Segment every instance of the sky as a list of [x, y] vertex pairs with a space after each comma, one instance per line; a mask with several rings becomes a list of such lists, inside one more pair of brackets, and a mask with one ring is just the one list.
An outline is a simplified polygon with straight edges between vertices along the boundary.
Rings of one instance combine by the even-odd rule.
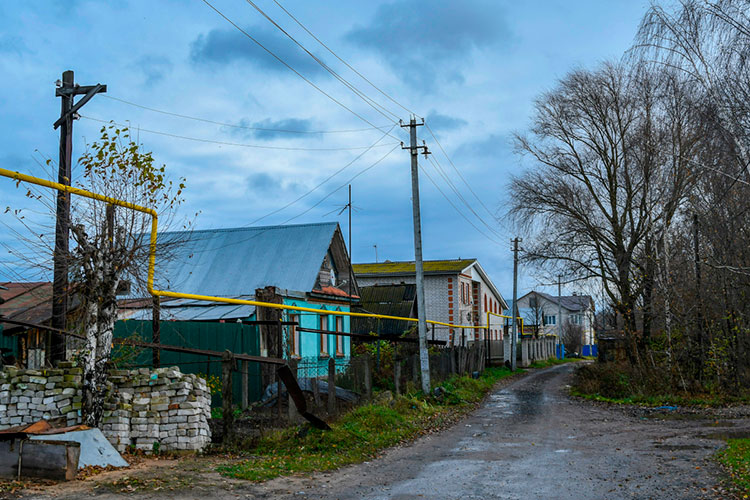
[[[408, 141], [408, 130], [400, 127], [397, 118], [408, 122], [411, 112], [425, 118], [428, 127], [417, 127], [418, 141], [425, 141], [432, 159], [420, 158], [420, 190], [424, 259], [477, 258], [506, 299], [512, 296], [513, 263], [510, 240], [514, 235], [505, 217], [511, 179], [534, 164], [514, 152], [513, 135], [529, 128], [535, 99], [552, 88], [569, 71], [619, 59], [630, 46], [648, 0], [573, 1], [414, 0], [333, 2], [293, 0], [254, 0], [263, 12], [350, 86], [343, 84], [245, 0], [119, 0], [1, 2], [0, 67], [7, 88], [0, 98], [0, 167], [52, 179], [60, 135], [51, 127], [61, 111], [54, 84], [70, 68], [81, 85], [104, 83], [109, 89], [86, 104], [74, 126], [74, 162], [99, 135], [99, 129], [108, 121], [128, 125], [134, 137], [164, 165], [172, 178], [186, 177], [185, 200], [178, 213], [202, 229], [338, 220], [347, 237], [347, 185], [351, 181], [353, 197], [352, 253], [354, 262], [370, 262], [378, 260], [414, 260], [409, 152], [401, 149], [400, 141]], [[50, 226], [50, 213], [11, 181], [0, 179], [0, 282], [39, 278], [19, 258], [18, 234]], [[538, 272], [521, 267], [518, 295], [540, 286]], [[253, 37], [277, 57], [272, 56], [249, 38]], [[22, 222], [12, 214], [22, 208]]]

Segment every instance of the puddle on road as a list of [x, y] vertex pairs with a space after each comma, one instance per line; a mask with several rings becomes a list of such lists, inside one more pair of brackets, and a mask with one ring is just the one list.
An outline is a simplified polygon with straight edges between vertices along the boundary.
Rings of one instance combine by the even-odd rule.
[[[546, 398], [543, 392], [532, 390], [520, 390], [518, 391], [508, 392], [504, 391], [491, 395], [487, 407], [493, 410], [493, 415], [503, 418], [513, 415], [528, 417], [535, 416], [541, 413]], [[500, 409], [500, 412], [495, 411]]]
[[724, 440], [733, 439], [746, 439], [750, 438], [750, 431], [744, 430], [728, 430], [724, 432], [719, 432], [707, 434], [703, 434], [696, 436], [698, 437], [708, 439]]

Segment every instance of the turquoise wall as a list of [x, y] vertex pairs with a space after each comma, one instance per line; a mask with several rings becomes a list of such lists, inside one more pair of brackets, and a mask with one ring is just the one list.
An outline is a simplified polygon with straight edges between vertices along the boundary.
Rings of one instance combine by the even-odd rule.
[[[321, 337], [318, 333], [300, 332], [300, 349], [299, 356], [305, 360], [306, 369], [304, 371], [301, 364], [299, 376], [303, 377], [312, 376], [321, 376], [327, 374], [328, 361], [327, 357], [321, 357]], [[336, 357], [337, 370], [342, 369], [351, 355], [351, 337], [342, 337], [343, 343], [343, 356], [336, 356], [336, 336], [332, 332], [327, 338], [328, 347], [327, 352]], [[283, 304], [319, 309], [323, 315], [327, 311], [349, 311], [348, 305], [310, 303], [303, 299], [283, 298]], [[302, 312], [286, 311], [287, 319], [294, 314], [298, 314], [300, 319], [300, 326], [304, 328], [320, 329], [319, 319], [320, 315], [312, 312]], [[342, 327], [343, 332], [351, 332], [351, 318], [347, 316], [341, 316], [343, 322]], [[328, 313], [328, 330], [335, 330], [336, 316]], [[314, 363], [310, 358], [318, 358]]]

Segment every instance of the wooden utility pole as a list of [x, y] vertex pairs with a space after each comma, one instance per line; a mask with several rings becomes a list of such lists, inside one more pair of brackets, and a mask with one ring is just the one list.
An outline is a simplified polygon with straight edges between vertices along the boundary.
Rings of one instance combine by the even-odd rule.
[[416, 282], [419, 345], [421, 380], [422, 389], [424, 394], [430, 394], [430, 385], [429, 355], [427, 350], [426, 313], [424, 287], [424, 278], [422, 248], [420, 204], [419, 197], [418, 162], [419, 149], [422, 149], [425, 157], [430, 153], [425, 145], [418, 146], [416, 127], [424, 125], [424, 121], [418, 125], [415, 117], [411, 117], [408, 125], [400, 124], [404, 128], [408, 127], [410, 134], [410, 147], [404, 147], [402, 143], [402, 149], [409, 149], [411, 154], [411, 170], [414, 237]]
[[[76, 112], [97, 93], [106, 92], [106, 85], [80, 86], [74, 83], [74, 72], [69, 70], [62, 73], [62, 80], [58, 81], [55, 95], [61, 98], [61, 115], [53, 125], [55, 129], [60, 128], [60, 140], [58, 170], [58, 183], [71, 186], [72, 140], [72, 127]], [[68, 193], [57, 191], [55, 246], [53, 257], [53, 275], [52, 316], [51, 327], [61, 330], [66, 330], [68, 282], [68, 264], [70, 209], [70, 198]], [[65, 358], [65, 339], [63, 335], [52, 333], [48, 358], [50, 362], [61, 360]], [[84, 97], [74, 104], [75, 95], [84, 95]]]

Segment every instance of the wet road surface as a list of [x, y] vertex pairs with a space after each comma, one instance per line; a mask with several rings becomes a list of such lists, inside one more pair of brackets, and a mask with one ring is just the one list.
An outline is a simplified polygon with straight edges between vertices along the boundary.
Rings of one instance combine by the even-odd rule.
[[379, 499], [585, 499], [654, 498], [675, 499], [714, 498], [711, 488], [718, 483], [718, 470], [709, 457], [724, 444], [716, 435], [750, 431], [747, 419], [730, 421], [683, 419], [640, 418], [623, 411], [571, 399], [565, 393], [573, 365], [561, 365], [531, 374], [492, 394], [479, 409], [454, 427], [439, 434], [423, 438], [410, 446], [392, 450], [378, 460], [307, 478], [281, 478], [234, 493], [252, 498]]

